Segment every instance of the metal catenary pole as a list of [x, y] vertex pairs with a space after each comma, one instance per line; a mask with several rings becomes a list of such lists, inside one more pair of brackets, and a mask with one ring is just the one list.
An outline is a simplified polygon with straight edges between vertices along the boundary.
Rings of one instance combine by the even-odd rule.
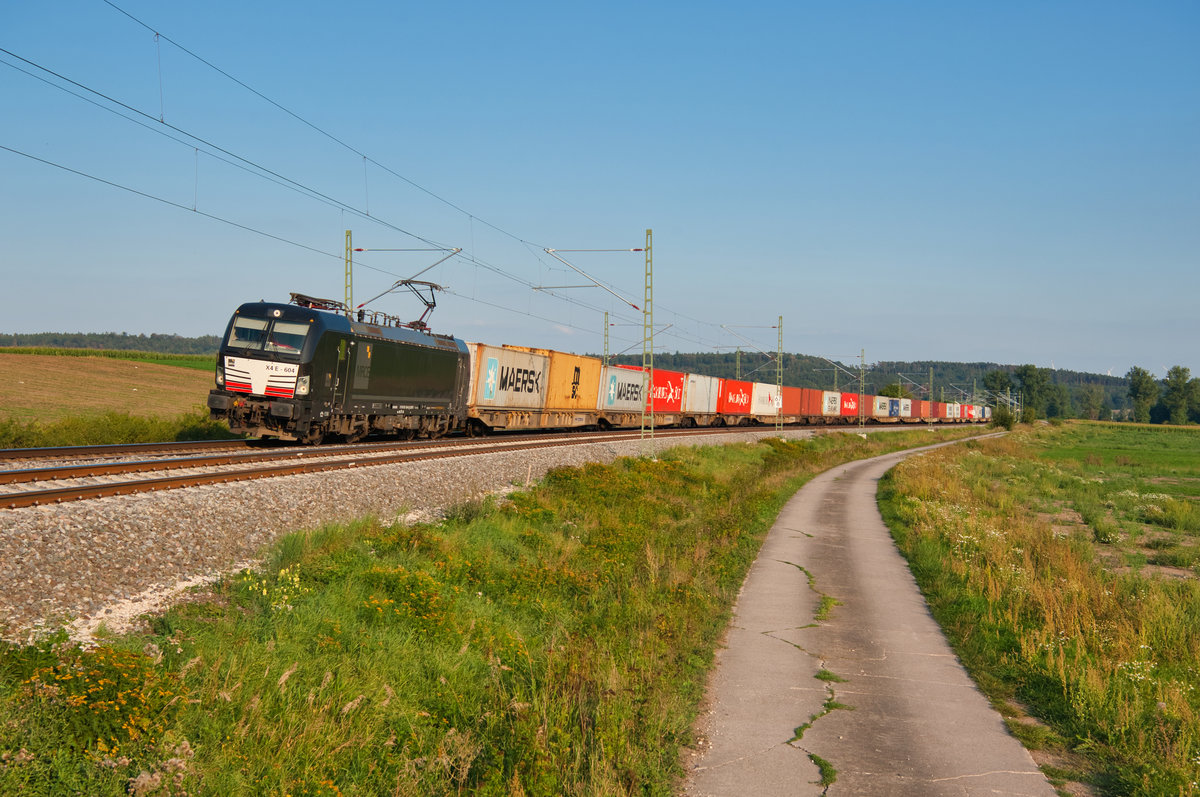
[[858, 421], [860, 428], [865, 427], [866, 414], [863, 404], [865, 397], [865, 347], [860, 353], [859, 395], [858, 402]]
[[348, 316], [353, 305], [352, 298], [352, 235], [351, 230], [346, 230], [345, 233], [345, 310]]
[[608, 366], [609, 354], [609, 312], [605, 310], [604, 321], [604, 329], [603, 333], [604, 351], [603, 355], [602, 366], [606, 368]]
[[783, 376], [783, 363], [782, 359], [783, 349], [783, 327], [782, 314], [778, 318], [777, 384], [776, 399], [776, 431], [781, 433], [783, 426], [783, 416], [782, 411], [783, 403], [782, 398]]
[[[654, 332], [653, 309], [652, 230], [647, 228], [645, 242], [645, 272], [643, 316], [643, 406], [641, 437], [643, 444], [648, 440], [652, 454], [653, 452], [655, 418], [652, 393], [654, 381], [654, 360], [653, 336]], [[647, 406], [649, 410], [649, 424], [647, 428]], [[647, 452], [643, 446], [643, 456]]]

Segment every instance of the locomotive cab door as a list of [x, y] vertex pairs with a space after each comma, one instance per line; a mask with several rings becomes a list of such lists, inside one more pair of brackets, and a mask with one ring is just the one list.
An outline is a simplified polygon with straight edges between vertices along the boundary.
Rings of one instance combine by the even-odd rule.
[[333, 393], [333, 410], [336, 415], [346, 411], [346, 402], [349, 395], [350, 382], [352, 373], [352, 364], [355, 346], [355, 341], [343, 338], [338, 343], [338, 357], [335, 375], [335, 381]]

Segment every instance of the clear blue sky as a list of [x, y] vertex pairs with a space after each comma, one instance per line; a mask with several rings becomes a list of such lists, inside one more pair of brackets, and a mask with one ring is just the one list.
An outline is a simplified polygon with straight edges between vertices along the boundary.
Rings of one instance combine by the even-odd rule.
[[[658, 350], [776, 349], [776, 317], [783, 315], [785, 350], [839, 359], [996, 361], [1123, 375], [1134, 364], [1155, 372], [1179, 363], [1200, 376], [1200, 10], [1195, 2], [632, 3], [204, 2], [64, 0], [0, 5], [0, 258], [5, 296], [0, 332], [72, 331], [219, 334], [237, 303], [264, 298], [285, 301], [290, 291], [341, 299], [345, 229], [365, 248], [462, 247], [464, 253], [422, 276], [447, 286], [432, 317], [433, 329], [473, 340], [600, 352], [604, 309], [612, 313], [611, 349], [640, 351], [640, 316], [601, 289], [532, 290], [585, 282], [541, 250], [639, 247], [653, 228], [656, 324]], [[432, 253], [372, 252], [356, 255], [354, 299], [366, 299], [441, 257]], [[645, 262], [632, 252], [562, 255], [640, 306]], [[373, 306], [414, 319], [422, 309], [407, 294], [381, 298]], [[70, 169], [155, 197], [150, 198], [58, 168]]]

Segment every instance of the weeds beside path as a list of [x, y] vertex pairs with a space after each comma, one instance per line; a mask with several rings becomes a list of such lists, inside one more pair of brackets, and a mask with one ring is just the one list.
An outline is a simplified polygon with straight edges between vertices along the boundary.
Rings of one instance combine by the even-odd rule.
[[1049, 763], [1043, 768], [1064, 787], [1071, 781], [1084, 781], [1105, 794], [1182, 796], [1200, 792], [1200, 583], [1196, 577], [1200, 530], [1200, 433], [1188, 431], [1077, 424], [1057, 429], [1047, 428], [941, 450], [900, 464], [882, 483], [881, 507], [933, 611], [976, 681], [1010, 719], [1010, 729]]

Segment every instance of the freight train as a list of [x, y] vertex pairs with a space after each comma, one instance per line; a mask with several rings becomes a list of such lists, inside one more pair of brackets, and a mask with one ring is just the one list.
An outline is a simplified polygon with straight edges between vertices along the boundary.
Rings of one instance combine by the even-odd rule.
[[292, 293], [290, 303], [254, 302], [239, 306], [226, 328], [207, 405], [213, 418], [226, 421], [235, 433], [315, 444], [334, 437], [352, 442], [373, 434], [432, 438], [459, 431], [472, 435], [508, 430], [640, 427], [644, 411], [653, 412], [655, 426], [743, 426], [759, 424], [977, 423], [990, 421], [991, 409], [977, 405], [935, 402], [788, 387], [657, 369], [645, 380], [641, 367], [605, 364], [598, 358], [544, 349], [471, 343], [429, 331], [422, 322], [407, 323], [379, 312], [348, 313], [343, 303]]

